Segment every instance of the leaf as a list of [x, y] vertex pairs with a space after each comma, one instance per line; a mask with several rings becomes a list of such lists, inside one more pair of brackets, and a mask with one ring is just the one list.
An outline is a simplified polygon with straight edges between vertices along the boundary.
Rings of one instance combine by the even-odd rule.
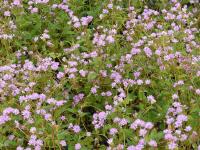
[[87, 81], [92, 81], [93, 80], [97, 77], [97, 73], [93, 72], [90, 72], [88, 75], [87, 79], [89, 80]]
[[140, 90], [139, 88], [138, 97], [140, 100], [145, 100], [146, 98], [145, 94], [144, 96], [144, 92], [141, 88]]

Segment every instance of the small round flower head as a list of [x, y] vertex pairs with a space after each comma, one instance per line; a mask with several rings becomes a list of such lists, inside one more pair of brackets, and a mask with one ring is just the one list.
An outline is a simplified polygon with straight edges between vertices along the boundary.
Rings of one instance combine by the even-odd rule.
[[157, 147], [157, 142], [155, 140], [151, 140], [147, 143], [152, 147]]
[[91, 90], [92, 95], [93, 94], [97, 93], [97, 88], [96, 87], [92, 87]]
[[80, 126], [76, 125], [73, 126], [73, 130], [75, 133], [79, 133], [81, 131]]
[[63, 121], [66, 119], [65, 116], [61, 116], [60, 119]]
[[173, 100], [175, 100], [179, 98], [177, 94], [173, 94], [172, 97]]
[[21, 4], [21, 0], [13, 0], [13, 4], [17, 6], [19, 6]]
[[57, 74], [57, 78], [60, 79], [64, 77], [64, 73], [62, 72], [60, 72]]
[[34, 13], [38, 13], [38, 8], [35, 7], [31, 9], [31, 13], [33, 14]]
[[60, 143], [61, 146], [66, 146], [67, 145], [65, 141], [66, 140], [61, 140]]
[[145, 84], [148, 85], [152, 82], [151, 81], [147, 79], [146, 81], [145, 79]]
[[4, 17], [5, 16], [9, 17], [11, 15], [10, 12], [11, 11], [5, 11], [4, 13]]
[[148, 130], [142, 129], [139, 130], [139, 135], [143, 137], [146, 135], [147, 131]]
[[90, 137], [88, 136], [91, 136], [91, 132], [88, 132], [87, 131], [86, 136]]
[[155, 96], [150, 95], [148, 97], [147, 95], [147, 100], [152, 104], [154, 104], [156, 101], [154, 97]]
[[109, 133], [110, 135], [114, 135], [119, 131], [115, 128], [111, 128]]
[[81, 145], [82, 144], [78, 143], [76, 144], [75, 145], [75, 150], [80, 150], [81, 149]]
[[173, 150], [177, 148], [177, 144], [173, 142], [170, 142], [168, 145], [169, 150]]
[[138, 81], [137, 79], [137, 84], [140, 85], [144, 84], [143, 83], [143, 80], [139, 79]]
[[110, 146], [113, 142], [113, 139], [111, 138], [107, 140], [107, 142]]
[[107, 7], [110, 9], [111, 9], [113, 8], [113, 4], [110, 3], [110, 5], [109, 3]]
[[196, 94], [199, 95], [200, 95], [200, 89], [196, 89]]
[[35, 127], [31, 127], [30, 131], [31, 133], [35, 133], [36, 132], [36, 128]]
[[18, 150], [24, 150], [24, 148], [20, 146], [19, 146], [15, 149]]
[[13, 135], [9, 135], [8, 138], [10, 140], [12, 140], [16, 137]]
[[136, 150], [136, 147], [132, 145], [130, 146], [128, 146], [127, 150]]
[[186, 126], [185, 131], [187, 131], [188, 132], [192, 130], [192, 127], [190, 126]]

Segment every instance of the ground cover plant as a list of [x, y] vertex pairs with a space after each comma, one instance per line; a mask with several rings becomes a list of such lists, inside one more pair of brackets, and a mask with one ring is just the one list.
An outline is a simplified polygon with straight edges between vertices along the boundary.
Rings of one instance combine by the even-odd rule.
[[54, 150], [143, 150], [200, 150], [200, 34], [199, 30], [200, 24], [200, 5], [199, 0], [64, 0], [0, 0], [0, 149], [33, 150], [49, 149]]

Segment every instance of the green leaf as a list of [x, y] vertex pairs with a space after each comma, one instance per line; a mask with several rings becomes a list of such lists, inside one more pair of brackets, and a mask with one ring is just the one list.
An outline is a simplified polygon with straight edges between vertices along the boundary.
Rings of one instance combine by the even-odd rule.
[[97, 73], [93, 72], [90, 72], [88, 75], [87, 79], [89, 80], [87, 81], [92, 81], [93, 80], [97, 77]]

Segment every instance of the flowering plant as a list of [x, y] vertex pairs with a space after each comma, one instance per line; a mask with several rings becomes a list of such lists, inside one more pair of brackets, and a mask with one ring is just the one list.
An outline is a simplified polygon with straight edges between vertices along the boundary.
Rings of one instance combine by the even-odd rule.
[[125, 149], [132, 150], [152, 149], [159, 150], [167, 149], [172, 150], [181, 150], [200, 149], [200, 35], [199, 29], [200, 25], [200, 6], [198, 0], [157, 0], [100, 0], [1, 0], [0, 5], [0, 95], [0, 149], [32, 150], [51, 149], [87, 150], [92, 149], [121, 150]]

